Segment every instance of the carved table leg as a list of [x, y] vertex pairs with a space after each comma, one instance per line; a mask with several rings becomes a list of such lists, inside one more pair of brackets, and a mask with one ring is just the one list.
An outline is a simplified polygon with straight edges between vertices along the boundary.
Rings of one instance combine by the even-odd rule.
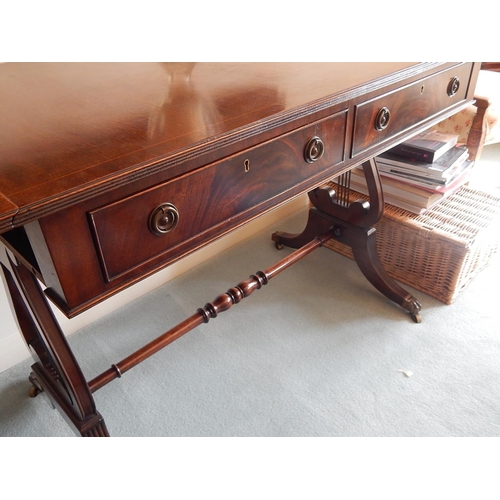
[[102, 416], [96, 411], [94, 400], [81, 370], [64, 336], [36, 278], [27, 268], [8, 253], [6, 259], [1, 265], [10, 297], [13, 310], [23, 337], [35, 361], [30, 377], [33, 387], [29, 394], [33, 396], [42, 391], [46, 393], [55, 407], [59, 410], [76, 433], [82, 436], [104, 437], [109, 435]]
[[388, 276], [380, 262], [375, 245], [376, 237], [376, 231], [373, 225], [382, 217], [384, 204], [382, 190], [376, 165], [373, 159], [362, 164], [370, 196], [370, 203], [363, 200], [349, 203], [344, 191], [348, 188], [340, 185], [338, 192], [329, 187], [319, 188], [309, 193], [309, 197], [314, 208], [310, 209], [307, 225], [301, 234], [292, 234], [280, 232], [273, 233], [272, 238], [278, 248], [282, 245], [297, 248], [317, 235], [325, 232], [330, 228], [334, 228], [334, 237], [352, 248], [354, 258], [360, 269], [373, 286], [390, 299], [408, 311], [415, 322], [419, 323], [421, 319], [419, 312], [422, 307], [415, 298], [396, 283]]

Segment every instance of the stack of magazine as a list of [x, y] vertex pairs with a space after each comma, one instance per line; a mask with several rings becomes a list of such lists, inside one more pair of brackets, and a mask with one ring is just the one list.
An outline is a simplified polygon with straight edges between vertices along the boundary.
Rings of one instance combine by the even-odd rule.
[[[385, 202], [417, 214], [421, 214], [448, 196], [454, 193], [468, 181], [473, 164], [468, 158], [469, 154], [467, 148], [457, 144], [458, 135], [444, 134], [431, 131], [426, 131], [378, 156], [375, 160], [381, 177]], [[361, 169], [352, 169], [351, 184], [352, 189], [367, 194], [366, 183]]]

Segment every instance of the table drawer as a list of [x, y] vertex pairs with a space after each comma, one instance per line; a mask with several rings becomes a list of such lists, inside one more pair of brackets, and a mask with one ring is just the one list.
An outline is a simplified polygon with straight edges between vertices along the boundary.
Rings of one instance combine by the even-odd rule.
[[89, 212], [90, 226], [105, 279], [109, 282], [143, 264], [155, 265], [159, 262], [169, 261], [241, 224], [246, 213], [285, 192], [314, 175], [343, 161], [347, 110], [336, 114], [290, 133], [204, 167], [147, 190], [96, 209]]
[[352, 158], [364, 151], [391, 138], [443, 110], [464, 100], [466, 96], [473, 63], [464, 63], [401, 88], [357, 105], [355, 109], [355, 117], [352, 150]]

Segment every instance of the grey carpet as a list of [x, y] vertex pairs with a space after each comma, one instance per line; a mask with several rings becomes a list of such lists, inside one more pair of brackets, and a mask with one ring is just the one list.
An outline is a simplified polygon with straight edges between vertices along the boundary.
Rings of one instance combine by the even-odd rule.
[[[207, 324], [198, 328], [94, 394], [112, 436], [500, 436], [500, 341], [496, 291], [499, 266], [498, 258], [462, 292], [450, 307], [420, 292], [412, 291], [423, 304], [422, 324], [414, 324], [406, 313], [370, 286], [352, 261], [322, 247], [273, 280], [265, 287]], [[301, 213], [265, 231], [71, 336], [69, 340], [89, 380], [194, 312], [209, 301], [258, 270], [266, 268], [291, 250], [276, 251], [269, 237], [273, 230], [301, 230], [307, 214]], [[27, 395], [30, 360], [17, 365], [0, 375], [0, 436], [70, 436], [74, 435], [43, 395], [31, 400]], [[413, 372], [409, 378], [401, 370]]]

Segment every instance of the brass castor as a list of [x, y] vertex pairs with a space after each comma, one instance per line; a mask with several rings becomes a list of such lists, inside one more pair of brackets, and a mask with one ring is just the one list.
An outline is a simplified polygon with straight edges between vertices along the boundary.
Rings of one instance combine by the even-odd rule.
[[412, 319], [415, 323], [421, 323], [422, 321], [422, 319], [420, 313], [410, 313], [410, 315]]
[[31, 383], [31, 386], [29, 390], [29, 397], [33, 398], [37, 396], [39, 393], [43, 392], [43, 390], [39, 384], [37, 380], [36, 375], [32, 372], [28, 378], [30, 383]]
[[29, 397], [31, 398], [35, 398], [41, 391], [39, 388], [34, 385], [32, 385], [29, 390]]

